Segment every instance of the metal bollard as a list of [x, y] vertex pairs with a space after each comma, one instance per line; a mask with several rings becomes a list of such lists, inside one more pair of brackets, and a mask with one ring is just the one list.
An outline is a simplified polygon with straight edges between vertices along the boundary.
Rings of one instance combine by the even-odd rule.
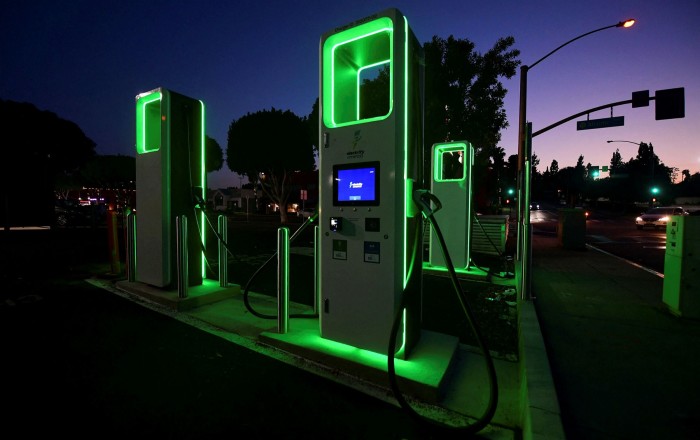
[[278, 334], [286, 334], [288, 331], [289, 307], [289, 229], [284, 227], [278, 228], [277, 247], [278, 261], [277, 284], [278, 306], [278, 312], [277, 316], [278, 330]]
[[126, 249], [126, 262], [127, 280], [133, 283], [136, 279], [136, 244], [135, 240], [136, 229], [135, 214], [131, 211], [126, 214], [126, 241], [125, 245]]
[[228, 224], [227, 217], [223, 215], [219, 215], [217, 221], [218, 232], [220, 237], [218, 244], [218, 253], [219, 275], [219, 283], [220, 287], [228, 287], [228, 254], [226, 246], [224, 242], [228, 243], [228, 237], [227, 233], [228, 229]]
[[188, 268], [187, 217], [184, 215], [176, 217], [176, 237], [177, 273], [178, 281], [178, 298], [188, 298], [188, 287], [189, 281], [188, 272]]
[[108, 247], [110, 259], [111, 273], [114, 274], [121, 274], [121, 263], [119, 249], [119, 243], [117, 213], [111, 210], [107, 212], [107, 223], [108, 243]]
[[314, 297], [313, 308], [314, 314], [320, 314], [320, 285], [319, 281], [320, 271], [320, 249], [321, 243], [320, 230], [319, 226], [315, 226], [314, 229]]

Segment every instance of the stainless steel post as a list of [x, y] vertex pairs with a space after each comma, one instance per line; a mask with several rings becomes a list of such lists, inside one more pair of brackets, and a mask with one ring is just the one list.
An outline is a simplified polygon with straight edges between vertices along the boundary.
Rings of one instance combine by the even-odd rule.
[[227, 236], [228, 226], [227, 217], [219, 214], [217, 224], [220, 239], [218, 243], [218, 253], [219, 275], [219, 283], [220, 287], [228, 287], [228, 254], [226, 244], [228, 241], [228, 234]]
[[179, 298], [188, 298], [188, 286], [189, 282], [188, 271], [188, 256], [187, 217], [184, 215], [176, 217], [176, 248], [178, 289], [178, 294]]
[[320, 315], [320, 287], [319, 283], [320, 267], [320, 245], [321, 243], [320, 230], [319, 226], [314, 226], [314, 297], [313, 308], [314, 314]]
[[288, 333], [289, 304], [289, 229], [284, 227], [278, 228], [277, 247], [278, 260], [277, 283], [278, 309], [277, 318], [279, 335]]
[[125, 245], [126, 249], [126, 262], [127, 280], [133, 283], [136, 279], [136, 228], [135, 215], [131, 210], [126, 216], [125, 220], [126, 224], [126, 241]]

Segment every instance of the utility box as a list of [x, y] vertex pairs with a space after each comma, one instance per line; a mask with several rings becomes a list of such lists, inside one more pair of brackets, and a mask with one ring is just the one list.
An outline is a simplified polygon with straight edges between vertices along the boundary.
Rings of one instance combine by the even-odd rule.
[[479, 215], [474, 217], [472, 228], [471, 253], [475, 253], [499, 256], [503, 255], [506, 250], [507, 239], [509, 231], [509, 215]]
[[[432, 174], [431, 191], [441, 202], [442, 208], [435, 213], [434, 217], [439, 226], [449, 254], [455, 269], [468, 269], [470, 261], [472, 217], [472, 168], [474, 152], [473, 146], [467, 142], [463, 141], [437, 144], [432, 146]], [[431, 227], [429, 262], [431, 266], [445, 268], [446, 262], [438, 238]]]
[[666, 242], [666, 249], [664, 267], [663, 302], [673, 314], [684, 317], [700, 319], [700, 216], [671, 216], [667, 223]]
[[204, 146], [204, 106], [203, 102], [163, 88], [158, 88], [136, 96], [136, 267], [136, 280], [159, 288], [172, 288], [177, 281], [176, 264], [176, 217], [187, 216], [188, 277], [190, 285], [202, 285], [204, 270], [203, 248], [205, 225], [203, 211], [195, 208], [197, 196], [206, 201], [206, 180]]
[[557, 234], [560, 245], [566, 249], [574, 249], [581, 250], [585, 249], [586, 221], [585, 210], [576, 208], [564, 208], [558, 210], [558, 223]]
[[323, 338], [386, 355], [392, 324], [399, 309], [403, 291], [412, 291], [396, 346], [403, 349], [397, 356], [405, 358], [420, 337], [420, 291], [422, 276], [421, 228], [422, 219], [412, 199], [414, 185], [422, 183], [423, 60], [422, 47], [408, 25], [407, 19], [397, 9], [389, 9], [331, 30], [323, 35], [320, 42], [320, 131], [320, 198], [319, 225], [321, 237], [319, 281], [321, 301], [320, 330]]

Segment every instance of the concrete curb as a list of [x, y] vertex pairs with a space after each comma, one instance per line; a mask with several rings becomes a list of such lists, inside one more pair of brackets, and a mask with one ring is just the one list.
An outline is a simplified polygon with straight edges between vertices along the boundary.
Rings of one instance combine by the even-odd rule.
[[519, 343], [520, 361], [521, 427], [523, 440], [556, 439], [566, 439], [561, 418], [560, 408], [539, 323], [533, 301], [521, 301], [519, 309]]

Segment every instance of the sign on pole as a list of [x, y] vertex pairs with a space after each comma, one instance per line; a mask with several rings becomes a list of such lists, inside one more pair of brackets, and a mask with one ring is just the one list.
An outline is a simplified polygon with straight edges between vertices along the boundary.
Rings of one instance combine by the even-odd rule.
[[624, 126], [624, 116], [617, 116], [619, 117], [614, 117], [599, 119], [593, 119], [581, 121], [577, 121], [577, 130], [581, 130], [603, 128], [622, 126]]

